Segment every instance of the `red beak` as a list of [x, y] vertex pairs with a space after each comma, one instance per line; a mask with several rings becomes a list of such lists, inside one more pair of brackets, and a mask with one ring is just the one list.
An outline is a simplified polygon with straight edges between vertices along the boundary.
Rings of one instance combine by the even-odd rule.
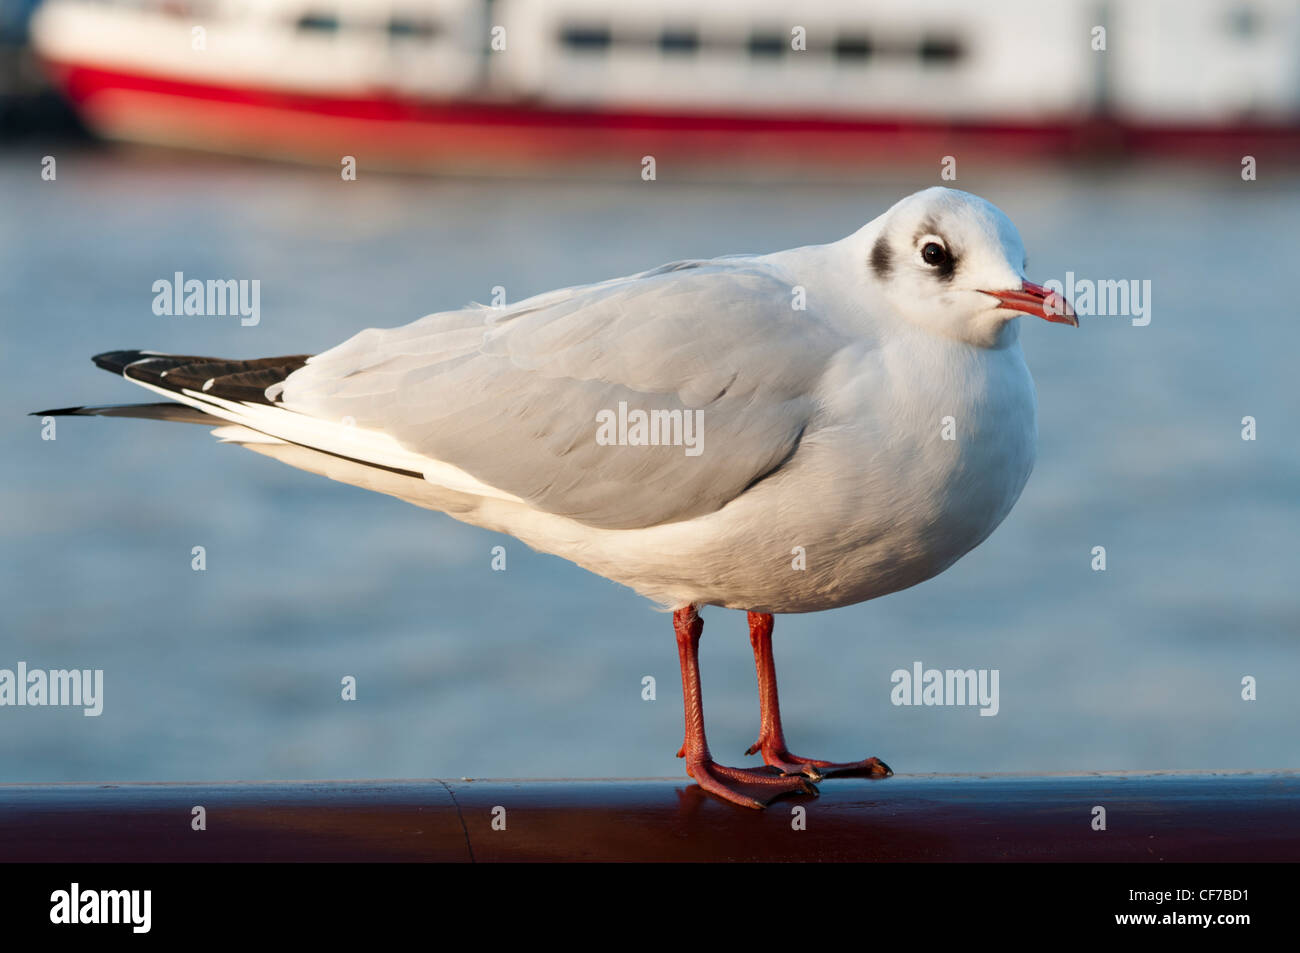
[[1042, 286], [1025, 280], [1019, 290], [987, 291], [982, 292], [998, 299], [1002, 307], [1014, 311], [1040, 317], [1050, 322], [1068, 324], [1075, 327], [1079, 326], [1077, 315], [1070, 303], [1060, 294], [1050, 291]]

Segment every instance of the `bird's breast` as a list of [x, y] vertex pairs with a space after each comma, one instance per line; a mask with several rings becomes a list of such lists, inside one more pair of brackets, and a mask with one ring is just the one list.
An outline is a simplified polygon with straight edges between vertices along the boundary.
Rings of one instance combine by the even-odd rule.
[[[834, 525], [834, 538], [824, 541], [833, 554], [825, 579], [811, 581], [814, 588], [833, 590], [838, 604], [848, 604], [903, 589], [936, 575], [982, 542], [1005, 518], [1023, 490], [1034, 462], [1037, 431], [1035, 390], [1018, 343], [999, 350], [979, 349], [944, 340], [891, 353], [888, 347], [866, 358], [840, 396], [851, 396], [854, 412], [831, 422], [809, 439], [808, 476], [829, 492], [816, 494], [824, 525]], [[846, 402], [840, 400], [832, 411], [843, 415]], [[824, 509], [831, 509], [834, 518], [826, 523]]]

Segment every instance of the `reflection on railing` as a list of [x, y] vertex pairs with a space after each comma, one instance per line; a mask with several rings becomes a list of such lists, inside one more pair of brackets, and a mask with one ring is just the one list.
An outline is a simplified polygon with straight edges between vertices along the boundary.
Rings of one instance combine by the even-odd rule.
[[899, 776], [886, 780], [827, 780], [818, 795], [779, 800], [763, 812], [737, 807], [706, 794], [688, 779], [551, 781], [408, 781], [176, 784], [0, 785], [0, 856], [11, 861], [697, 861], [701, 860], [956, 861], [1300, 861], [1300, 772], [1198, 774], [1090, 774], [1074, 776]]

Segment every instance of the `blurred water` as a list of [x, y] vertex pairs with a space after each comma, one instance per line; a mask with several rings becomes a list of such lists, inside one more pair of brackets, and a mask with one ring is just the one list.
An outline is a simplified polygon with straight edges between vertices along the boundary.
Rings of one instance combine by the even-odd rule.
[[[88, 355], [119, 346], [244, 357], [319, 350], [368, 325], [393, 325], [505, 289], [512, 300], [553, 287], [623, 274], [677, 258], [774, 249], [839, 238], [933, 177], [898, 172], [860, 185], [716, 186], [639, 182], [446, 181], [368, 176], [344, 185], [334, 171], [97, 152], [59, 157], [57, 182], [41, 182], [37, 155], [0, 154], [0, 308], [2, 312], [0, 667], [103, 668], [107, 694], [101, 718], [61, 709], [0, 708], [0, 781], [516, 776], [677, 775], [681, 729], [676, 657], [669, 620], [631, 592], [510, 540], [217, 443], [204, 428], [125, 420], [60, 420], [57, 441], [42, 441], [34, 408], [148, 398], [89, 364]], [[968, 161], [957, 184], [995, 200], [1022, 229], [1034, 277], [1149, 278], [1154, 285], [1151, 325], [1098, 317], [1078, 331], [1024, 319], [1023, 341], [1040, 393], [1040, 462], [1017, 509], [987, 543], [942, 576], [907, 592], [829, 613], [778, 618], [776, 643], [787, 730], [795, 751], [840, 759], [878, 754], [900, 771], [1298, 767], [1300, 595], [1296, 581], [1300, 319], [1293, 297], [1300, 184], [1158, 166], [1091, 172], [981, 168]], [[735, 763], [756, 732], [758, 702], [742, 614], [708, 609], [702, 659], [712, 749]], [[151, 283], [178, 270], [189, 276], [260, 278], [263, 321], [248, 329], [232, 318], [154, 316]], [[941, 668], [999, 668], [1002, 712], [891, 706], [889, 673], [918, 661]], [[1259, 678], [1259, 700], [1240, 701], [1242, 676]], [[340, 701], [339, 681], [356, 675], [359, 700]], [[1090, 571], [1092, 546], [1107, 547], [1108, 571]], [[490, 571], [490, 549], [507, 547], [508, 571]], [[1240, 440], [1242, 416], [1257, 417], [1259, 440]], [[192, 546], [207, 547], [207, 572], [190, 570]], [[641, 700], [642, 676], [657, 678], [658, 701]]]

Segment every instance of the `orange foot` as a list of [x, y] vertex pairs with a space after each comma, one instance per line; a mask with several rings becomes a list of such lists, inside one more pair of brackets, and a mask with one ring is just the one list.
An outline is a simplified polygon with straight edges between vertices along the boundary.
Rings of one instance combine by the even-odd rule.
[[786, 776], [803, 775], [815, 781], [833, 777], [856, 777], [877, 779], [892, 776], [893, 772], [888, 765], [874, 757], [855, 762], [839, 763], [801, 757], [791, 754], [785, 747], [764, 743], [761, 739], [746, 751], [747, 756], [761, 752], [765, 765]]
[[702, 789], [741, 806], [757, 809], [762, 809], [778, 798], [790, 794], [818, 794], [817, 788], [806, 778], [775, 775], [763, 769], [747, 769], [722, 766], [708, 759], [687, 765], [687, 772]]

